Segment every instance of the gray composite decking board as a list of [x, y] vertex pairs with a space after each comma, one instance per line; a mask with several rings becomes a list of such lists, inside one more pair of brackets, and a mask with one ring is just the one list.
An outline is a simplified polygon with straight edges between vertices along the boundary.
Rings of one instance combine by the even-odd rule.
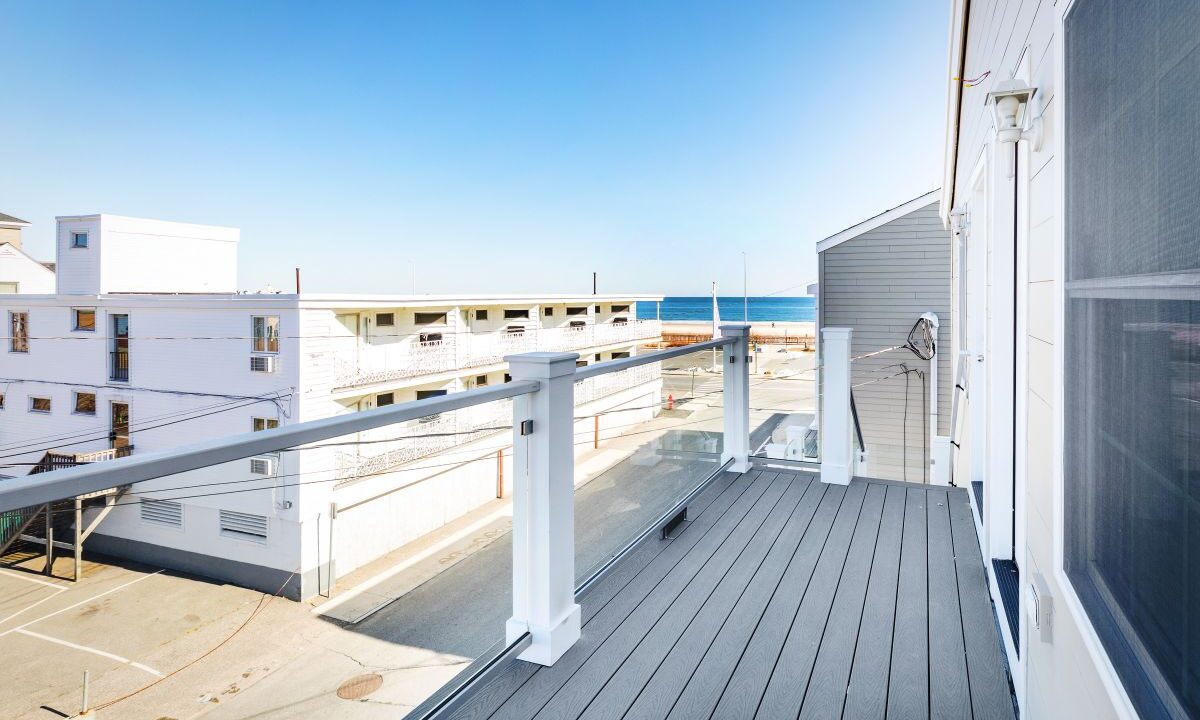
[[[712, 714], [718, 717], [754, 717], [786, 636], [786, 628], [790, 627], [800, 603], [811, 584], [812, 577], [846, 494], [846, 487], [830, 486], [821, 501], [811, 525], [747, 645], [740, 655], [730, 656], [733, 663], [728, 679], [720, 689]], [[692, 689], [694, 682], [690, 682], [684, 696]], [[671, 717], [687, 717], [672, 711]]]
[[718, 628], [693, 623], [654, 674], [629, 710], [628, 718], [663, 718], [676, 712], [686, 718], [707, 717], [716, 705], [720, 692], [781, 581], [812, 521], [827, 486], [814, 480], [808, 487], [778, 539], [737, 602]]
[[842, 715], [847, 720], [882, 720], [886, 717], [888, 685], [885, 679], [889, 676], [892, 654], [892, 646], [906, 491], [902, 486], [892, 485], [888, 487], [877, 540], [874, 560], [864, 602], [861, 624]]
[[987, 587], [986, 572], [981, 560], [981, 555], [968, 497], [965, 492], [951, 492], [950, 497], [950, 515], [961, 609], [973, 714], [975, 720], [1012, 720], [1015, 715], [1001, 657], [995, 650], [1000, 644]]
[[[748, 483], [726, 512], [705, 530], [701, 529], [693, 545], [686, 547], [680, 546], [680, 552], [674, 552], [678, 541], [661, 554], [593, 618], [575, 646], [551, 667], [541, 669], [491, 716], [497, 718], [515, 718], [526, 720], [535, 716], [614, 631], [624, 624], [641, 603], [664, 585], [668, 590], [695, 574], [723, 544], [728, 536], [735, 531], [746, 514], [768, 487], [759, 474], [751, 473], [747, 479], [732, 485], [729, 495], [743, 482]], [[685, 536], [694, 525], [684, 530], [680, 537]]]
[[867, 588], [877, 546], [877, 541], [888, 488], [882, 485], [870, 484], [863, 508], [838, 586], [802, 704], [799, 718], [817, 720], [841, 716], [850, 674], [858, 640]]
[[888, 691], [888, 718], [928, 718], [929, 693], [928, 630], [928, 597], [926, 541], [926, 494], [924, 488], [911, 488], [907, 490], [897, 592], [895, 626], [892, 645], [892, 658]]
[[831, 614], [840, 581], [852, 548], [873, 550], [875, 530], [871, 530], [870, 542], [865, 544], [858, 530], [867, 511], [867, 496], [877, 496], [876, 513], [881, 512], [883, 492], [871, 484], [862, 484], [863, 492], [857, 497], [852, 485], [839, 511], [839, 522], [843, 516], [847, 519], [840, 527], [836, 523], [830, 541], [817, 566], [810, 589], [802, 600], [759, 707], [760, 714], [765, 717], [793, 716], [800, 711]]
[[619, 720], [666, 657], [694, 626], [709, 631], [707, 636], [692, 634], [688, 636], [693, 648], [690, 654], [699, 655], [706, 647], [747, 587], [753, 576], [776, 543], [807, 489], [810, 482], [786, 475], [775, 478], [774, 482], [787, 485], [783, 495], [737, 558], [705, 597], [687, 591], [667, 611], [637, 645], [590, 703], [581, 717], [587, 720]]
[[972, 712], [956, 572], [947, 493], [941, 490], [927, 490], [929, 589], [929, 682], [930, 716], [933, 720], [970, 718]]
[[805, 473], [762, 471], [716, 481], [693, 502], [693, 517], [673, 540], [646, 539], [581, 596], [584, 636], [551, 668], [511, 661], [453, 711], [452, 717], [557, 718], [656, 720], [663, 718], [961, 718], [1014, 720], [1013, 704], [967, 494], [961, 490], [856, 478], [849, 487], [825, 485]]
[[[604, 620], [600, 614], [616, 596], [636, 580], [647, 583], [659, 572], [663, 575], [718, 522], [749, 487], [756, 474], [728, 474], [716, 480], [689, 507], [689, 519], [673, 539], [663, 541], [651, 536], [599, 581], [580, 599], [582, 627], [587, 628], [593, 619]], [[490, 717], [540, 668], [536, 664], [515, 662], [508, 664], [461, 705], [451, 716], [463, 720], [479, 720]], [[671, 552], [656, 568], [653, 563], [659, 556]], [[586, 631], [591, 634], [596, 628], [590, 628]]]
[[658, 586], [604, 641], [600, 646], [534, 718], [552, 720], [578, 718], [637, 645], [672, 607], [687, 609], [700, 605], [742, 553], [785, 493], [786, 484], [769, 482], [773, 475], [764, 474], [762, 482], [768, 483], [766, 490], [738, 525], [714, 553], [693, 572], [677, 574]]

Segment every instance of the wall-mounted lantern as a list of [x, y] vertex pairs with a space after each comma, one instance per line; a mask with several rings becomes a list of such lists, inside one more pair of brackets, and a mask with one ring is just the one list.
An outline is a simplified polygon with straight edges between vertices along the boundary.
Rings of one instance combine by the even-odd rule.
[[[1037, 90], [1016, 79], [1010, 79], [998, 82], [995, 89], [988, 93], [986, 103], [992, 107], [994, 125], [998, 142], [1014, 145], [1021, 140], [1031, 141], [1033, 151], [1040, 151], [1042, 144], [1042, 121], [1040, 117], [1030, 119], [1030, 103]], [[1012, 153], [1007, 151], [1007, 177], [1012, 178], [1014, 174]]]

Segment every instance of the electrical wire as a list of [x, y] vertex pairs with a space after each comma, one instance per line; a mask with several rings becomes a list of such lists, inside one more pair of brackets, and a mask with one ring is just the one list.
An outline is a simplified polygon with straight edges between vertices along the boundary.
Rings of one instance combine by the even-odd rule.
[[[89, 425], [87, 428], [62, 434], [29, 437], [6, 445], [0, 445], [0, 453], [13, 449], [34, 446], [42, 447], [49, 445], [52, 450], [55, 442], [88, 436], [98, 433], [105, 433], [101, 439], [109, 437], [110, 428], [106, 425]], [[243, 398], [234, 400], [182, 410], [177, 410], [159, 414], [147, 416], [130, 423], [132, 433], [134, 425], [139, 425], [158, 420], [177, 417], [215, 408], [223, 407], [234, 404]], [[263, 401], [272, 401], [290, 397], [290, 393], [286, 395], [266, 395], [262, 396]]]

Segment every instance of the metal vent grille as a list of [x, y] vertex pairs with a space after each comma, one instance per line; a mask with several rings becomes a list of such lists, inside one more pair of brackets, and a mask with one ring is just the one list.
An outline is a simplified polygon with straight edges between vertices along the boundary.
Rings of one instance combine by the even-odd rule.
[[271, 373], [275, 372], [276, 360], [274, 356], [250, 356], [250, 368], [252, 372]]
[[250, 469], [251, 473], [259, 475], [273, 475], [275, 472], [275, 465], [276, 459], [272, 457], [256, 457], [250, 459]]
[[173, 527], [182, 527], [182, 505], [176, 502], [148, 499], [141, 499], [140, 504], [140, 516], [142, 521], [155, 524]]
[[221, 535], [259, 542], [265, 542], [267, 538], [268, 520], [266, 516], [222, 510], [219, 512], [220, 528]]

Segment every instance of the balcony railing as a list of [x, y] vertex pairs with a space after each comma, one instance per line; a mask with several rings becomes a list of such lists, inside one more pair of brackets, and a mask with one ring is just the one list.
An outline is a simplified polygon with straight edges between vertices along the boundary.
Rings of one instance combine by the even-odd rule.
[[[388, 429], [389, 435], [375, 439], [353, 451], [338, 451], [336, 458], [338, 486], [343, 486], [363, 478], [375, 477], [389, 470], [481, 439], [508, 429], [512, 414], [511, 401], [502, 401], [440, 414], [434, 418], [426, 418]], [[581, 380], [575, 383], [574, 402], [576, 406], [595, 401], [661, 379], [661, 363], [656, 362]]]
[[[216, 439], [169, 451], [133, 456], [0, 482], [0, 512], [49, 503], [116, 486], [132, 486], [152, 480], [161, 493], [164, 478], [242, 460], [313, 447], [315, 443], [377, 432], [431, 436], [466, 427], [486, 432], [491, 422], [507, 420], [513, 431], [513, 615], [506, 625], [509, 644], [530, 643], [522, 658], [550, 665], [579, 637], [579, 611], [574, 602], [576, 584], [573, 527], [575, 422], [572, 414], [577, 379], [596, 389], [604, 375], [622, 373], [624, 378], [637, 378], [644, 367], [700, 349], [724, 347], [734, 363], [724, 372], [725, 396], [730, 405], [724, 413], [723, 469], [748, 470], [748, 326], [728, 326], [725, 337], [700, 344], [576, 368], [574, 354], [530, 354], [508, 357], [512, 382], [226, 438]], [[381, 465], [397, 460], [387, 454], [407, 451], [395, 447], [378, 455]], [[477, 407], [496, 401], [509, 401], [502, 406], [476, 411]], [[533, 546], [530, 541], [537, 538], [553, 540]]]
[[342, 344], [335, 346], [335, 387], [352, 387], [467, 368], [498, 364], [507, 356], [531, 351], [570, 351], [656, 338], [661, 335], [661, 323], [656, 320], [637, 320], [626, 323], [613, 323], [578, 327], [530, 328], [520, 332], [500, 331], [481, 333], [448, 333], [440, 340], [421, 342], [403, 338], [391, 343], [376, 342], [362, 343], [355, 338], [346, 338]]
[[109, 379], [115, 381], [128, 382], [130, 378], [130, 369], [129, 354], [128, 350], [117, 350], [110, 352], [110, 370]]

